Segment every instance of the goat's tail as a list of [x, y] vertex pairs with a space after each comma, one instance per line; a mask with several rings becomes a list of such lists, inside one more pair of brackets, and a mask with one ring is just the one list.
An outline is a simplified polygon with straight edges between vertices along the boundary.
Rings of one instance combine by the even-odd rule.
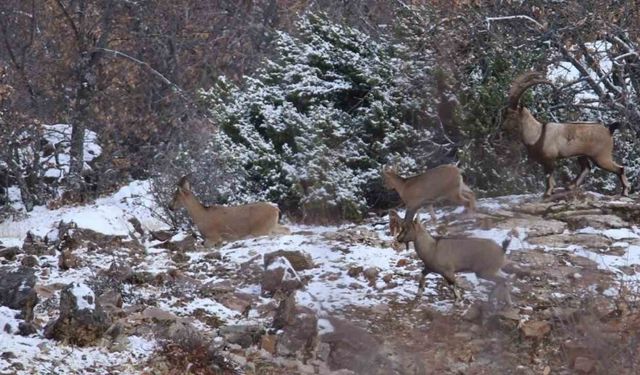
[[621, 127], [623, 123], [619, 122], [614, 122], [606, 125], [609, 130], [610, 134], [613, 135], [615, 131]]
[[508, 247], [512, 239], [511, 236], [510, 236], [503, 240], [502, 245], [503, 252], [507, 253], [506, 252]]

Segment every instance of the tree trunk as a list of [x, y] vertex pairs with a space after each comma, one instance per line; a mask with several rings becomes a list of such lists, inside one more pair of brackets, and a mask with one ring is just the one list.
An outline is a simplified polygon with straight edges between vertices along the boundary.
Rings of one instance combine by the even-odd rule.
[[68, 182], [72, 188], [82, 190], [83, 185], [82, 174], [84, 163], [84, 138], [87, 125], [90, 120], [90, 105], [93, 95], [94, 79], [92, 79], [92, 71], [91, 61], [88, 56], [82, 56], [78, 69], [78, 79], [79, 85], [76, 91], [76, 99], [72, 124], [72, 130], [70, 148], [70, 160]]

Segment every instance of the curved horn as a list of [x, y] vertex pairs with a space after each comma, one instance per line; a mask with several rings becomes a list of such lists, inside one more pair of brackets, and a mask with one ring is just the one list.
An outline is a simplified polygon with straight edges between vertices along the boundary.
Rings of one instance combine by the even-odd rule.
[[520, 99], [523, 94], [528, 88], [538, 84], [547, 84], [553, 86], [553, 83], [545, 78], [544, 74], [539, 72], [528, 72], [520, 75], [514, 80], [510, 88], [508, 96], [508, 106], [513, 109], [515, 109], [518, 107]]

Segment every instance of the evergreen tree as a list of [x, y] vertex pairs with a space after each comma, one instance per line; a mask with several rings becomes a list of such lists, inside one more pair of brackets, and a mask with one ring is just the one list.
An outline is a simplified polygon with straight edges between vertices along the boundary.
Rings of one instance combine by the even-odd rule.
[[414, 157], [425, 151], [421, 145], [432, 136], [425, 128], [418, 129], [409, 122], [423, 105], [418, 93], [407, 89], [406, 71], [415, 68], [405, 64], [398, 48], [383, 40], [376, 41], [355, 29], [332, 23], [322, 16], [308, 15], [299, 22], [297, 36], [279, 32], [275, 45], [275, 58], [267, 62], [242, 88], [234, 87], [222, 79], [217, 86], [202, 94], [211, 104], [211, 111], [221, 129], [215, 135], [217, 151], [227, 153], [246, 177], [243, 185], [257, 197], [277, 202], [284, 208], [300, 214], [309, 221], [324, 221], [340, 219], [358, 220], [381, 192], [380, 167], [390, 160], [412, 166]]

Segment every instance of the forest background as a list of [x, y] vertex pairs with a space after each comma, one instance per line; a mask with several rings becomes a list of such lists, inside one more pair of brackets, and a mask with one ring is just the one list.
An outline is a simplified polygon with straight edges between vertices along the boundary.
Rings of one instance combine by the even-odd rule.
[[[397, 165], [403, 174], [413, 174], [443, 163], [458, 163], [468, 184], [481, 197], [542, 191], [542, 169], [528, 158], [517, 134], [506, 133], [499, 125], [509, 85], [520, 72], [542, 70], [555, 82], [555, 89], [539, 86], [527, 94], [523, 101], [544, 121], [619, 121], [624, 124], [615, 137], [616, 159], [624, 164], [634, 190], [640, 186], [640, 57], [640, 11], [634, 1], [522, 1], [282, 0], [240, 1], [4, 0], [0, 5], [0, 214], [12, 215], [8, 195], [15, 186], [26, 208], [86, 201], [135, 179], [150, 179], [158, 201], [167, 201], [179, 177], [188, 173], [195, 191], [207, 204], [248, 202], [262, 199], [276, 202], [291, 219], [323, 223], [362, 219], [370, 209], [385, 209], [399, 205], [398, 196], [384, 189], [379, 173], [384, 164]], [[618, 190], [614, 176], [598, 171], [587, 180], [587, 188], [610, 193]], [[69, 124], [72, 130], [66, 143], [52, 144], [45, 135], [45, 124]], [[98, 158], [87, 158], [84, 139], [95, 132], [102, 150]], [[578, 168], [568, 161], [560, 167], [561, 181], [572, 177]], [[163, 215], [175, 225], [185, 221], [183, 217], [168, 212]], [[46, 174], [52, 163], [65, 172], [59, 175]], [[55, 157], [70, 151], [68, 160]]]

